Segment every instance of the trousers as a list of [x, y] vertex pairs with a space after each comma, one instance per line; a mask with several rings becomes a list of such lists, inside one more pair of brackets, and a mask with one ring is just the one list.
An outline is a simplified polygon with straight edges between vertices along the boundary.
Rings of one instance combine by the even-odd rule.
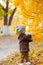
[[29, 55], [27, 51], [23, 52], [21, 52], [21, 63], [24, 63], [24, 61], [27, 62], [29, 61]]

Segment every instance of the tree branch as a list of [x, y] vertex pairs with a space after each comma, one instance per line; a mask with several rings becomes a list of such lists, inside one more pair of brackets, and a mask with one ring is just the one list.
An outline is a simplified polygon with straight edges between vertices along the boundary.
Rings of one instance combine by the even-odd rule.
[[5, 10], [4, 6], [0, 3], [0, 7], [4, 12]]
[[16, 9], [15, 7], [9, 19], [9, 21], [8, 25], [12, 25], [11, 24], [13, 17], [14, 14], [16, 10]]
[[7, 0], [6, 1], [6, 12], [8, 12], [9, 1]]
[[2, 8], [4, 12], [6, 10], [3, 6]]

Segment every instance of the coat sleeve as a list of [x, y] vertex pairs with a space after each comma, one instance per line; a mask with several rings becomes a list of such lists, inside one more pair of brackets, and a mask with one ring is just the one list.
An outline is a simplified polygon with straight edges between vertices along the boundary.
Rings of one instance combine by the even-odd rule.
[[19, 40], [26, 40], [27, 38], [28, 37], [24, 34], [20, 34], [18, 37]]
[[25, 34], [22, 38], [22, 40], [27, 40], [27, 36]]
[[30, 35], [27, 35], [27, 40], [28, 42], [32, 42], [33, 40], [32, 39], [32, 35], [28, 34]]

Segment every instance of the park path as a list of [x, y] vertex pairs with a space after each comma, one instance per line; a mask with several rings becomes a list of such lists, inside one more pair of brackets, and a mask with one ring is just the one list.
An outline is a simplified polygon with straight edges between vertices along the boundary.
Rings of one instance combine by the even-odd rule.
[[19, 50], [19, 46], [16, 34], [15, 36], [6, 36], [8, 37], [2, 36], [0, 38], [0, 61], [4, 59], [9, 55], [15, 52], [18, 52]]

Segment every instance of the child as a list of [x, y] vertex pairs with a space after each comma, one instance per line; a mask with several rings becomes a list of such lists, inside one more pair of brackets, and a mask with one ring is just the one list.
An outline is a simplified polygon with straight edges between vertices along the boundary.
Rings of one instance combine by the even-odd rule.
[[21, 61], [20, 65], [23, 65], [24, 61], [25, 58], [26, 61], [26, 65], [30, 65], [32, 63], [30, 63], [28, 58], [29, 46], [29, 42], [32, 42], [32, 38], [31, 34], [26, 35], [25, 32], [25, 27], [21, 27], [21, 29], [20, 31], [19, 29], [20, 33], [18, 37], [20, 46], [21, 57]]

